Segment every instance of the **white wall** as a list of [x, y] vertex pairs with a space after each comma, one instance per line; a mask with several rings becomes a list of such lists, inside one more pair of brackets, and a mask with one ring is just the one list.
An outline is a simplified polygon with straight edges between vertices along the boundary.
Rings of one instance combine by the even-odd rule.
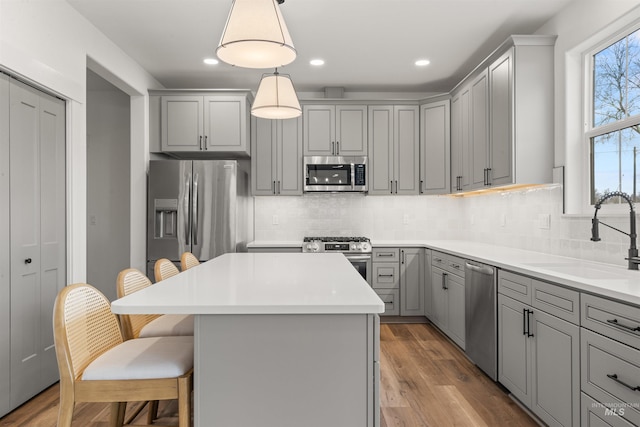
[[[394, 240], [463, 239], [626, 266], [625, 256], [629, 247], [629, 237], [601, 226], [601, 242], [590, 242], [591, 219], [587, 217], [571, 217], [562, 214], [562, 187], [557, 184], [521, 190], [460, 197], [454, 196], [367, 196], [352, 194], [311, 194], [300, 197], [256, 197], [256, 219], [255, 240], [301, 241], [304, 236], [351, 235], [370, 237], [373, 241]], [[606, 223], [628, 231], [629, 217], [601, 217]], [[542, 228], [544, 215], [549, 217], [549, 228]], [[273, 225], [275, 215], [279, 224]]]
[[587, 160], [582, 137], [584, 121], [582, 107], [583, 98], [582, 53], [590, 49], [604, 37], [611, 36], [613, 29], [620, 30], [631, 22], [640, 18], [640, 0], [575, 0], [538, 30], [538, 34], [558, 34], [555, 50], [555, 166], [565, 166], [565, 182], [567, 189], [567, 212], [576, 213], [584, 213], [583, 207], [587, 205], [588, 195], [586, 168]]
[[87, 233], [87, 281], [101, 291], [110, 300], [116, 299], [116, 278], [118, 272], [130, 266], [130, 115], [130, 97], [89, 70], [87, 76], [87, 201], [88, 224]]
[[131, 96], [131, 160], [131, 216], [132, 220], [131, 247], [131, 265], [143, 269], [145, 262], [145, 219], [146, 170], [145, 163], [148, 156], [148, 111], [147, 88], [163, 88], [158, 82], [63, 0], [0, 0], [0, 67], [68, 100], [67, 104], [68, 232], [68, 281], [73, 282], [86, 281], [86, 166], [86, 70], [88, 66]]

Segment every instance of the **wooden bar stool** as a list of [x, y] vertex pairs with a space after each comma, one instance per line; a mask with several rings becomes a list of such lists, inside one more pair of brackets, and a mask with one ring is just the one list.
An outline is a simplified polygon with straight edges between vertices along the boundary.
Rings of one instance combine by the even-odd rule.
[[181, 270], [184, 271], [188, 269], [196, 266], [200, 264], [199, 260], [190, 252], [186, 251], [188, 252], [184, 252], [181, 256]]
[[67, 286], [58, 293], [54, 308], [54, 341], [60, 376], [60, 404], [58, 418], [58, 427], [71, 427], [75, 402], [112, 402], [110, 426], [119, 427], [123, 425], [127, 401], [150, 401], [178, 399], [179, 427], [191, 427], [191, 392], [193, 384], [193, 337], [187, 336], [144, 338], [124, 340], [117, 317], [111, 312], [109, 300], [91, 285], [81, 283]]

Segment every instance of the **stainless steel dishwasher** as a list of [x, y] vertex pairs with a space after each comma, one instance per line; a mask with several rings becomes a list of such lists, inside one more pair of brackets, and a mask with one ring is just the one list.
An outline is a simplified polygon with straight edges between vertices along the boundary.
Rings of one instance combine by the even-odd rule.
[[496, 287], [497, 276], [495, 267], [481, 264], [474, 261], [466, 261], [465, 266], [465, 351], [468, 357], [493, 380], [497, 380], [497, 300]]

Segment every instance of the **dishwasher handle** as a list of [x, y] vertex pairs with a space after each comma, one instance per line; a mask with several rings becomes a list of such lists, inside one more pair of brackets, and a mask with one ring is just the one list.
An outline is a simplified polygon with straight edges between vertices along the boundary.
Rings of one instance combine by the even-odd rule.
[[491, 276], [494, 275], [494, 270], [492, 267], [481, 265], [475, 265], [468, 262], [465, 263], [465, 268], [468, 270], [482, 274]]

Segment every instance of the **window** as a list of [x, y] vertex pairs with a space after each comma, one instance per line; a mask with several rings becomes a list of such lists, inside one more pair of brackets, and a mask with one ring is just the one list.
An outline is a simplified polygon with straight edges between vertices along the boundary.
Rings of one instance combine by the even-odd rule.
[[[590, 54], [590, 67], [592, 80], [590, 90], [590, 121], [586, 134], [586, 138], [590, 145], [590, 196], [592, 205], [605, 193], [613, 191], [621, 191], [630, 195], [635, 202], [640, 201], [640, 32], [640, 28], [629, 32], [613, 41], [608, 42]], [[607, 201], [611, 203], [621, 203], [616, 197]]]

